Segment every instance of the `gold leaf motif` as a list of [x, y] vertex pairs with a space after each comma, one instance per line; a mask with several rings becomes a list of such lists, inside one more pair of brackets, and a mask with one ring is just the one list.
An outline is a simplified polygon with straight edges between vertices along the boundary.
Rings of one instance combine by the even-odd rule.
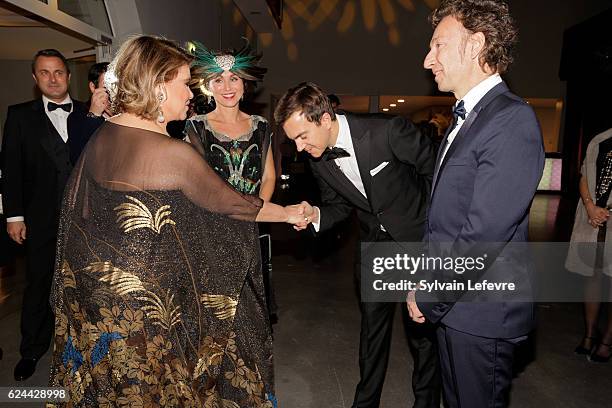
[[147, 291], [148, 295], [139, 297], [136, 299], [148, 302], [151, 304], [150, 305], [141, 307], [146, 313], [148, 318], [154, 320], [153, 324], [158, 325], [168, 330], [181, 321], [181, 314], [179, 306], [174, 306], [173, 301], [174, 295], [169, 296], [169, 290], [163, 302], [154, 292]]
[[108, 282], [110, 286], [118, 295], [122, 296], [133, 292], [144, 291], [145, 289], [139, 277], [129, 272], [124, 271], [117, 268], [113, 267], [113, 271], [99, 278], [99, 282]]
[[126, 202], [114, 208], [117, 213], [117, 217], [116, 221], [126, 234], [133, 230], [143, 228], [148, 228], [159, 234], [163, 226], [167, 224], [172, 225], [177, 225], [174, 221], [168, 218], [171, 213], [169, 205], [164, 205], [157, 210], [154, 217], [145, 204], [136, 198], [128, 195], [125, 197], [133, 203]]
[[201, 296], [201, 301], [205, 307], [210, 308], [217, 309], [213, 312], [218, 319], [222, 320], [234, 317], [238, 305], [238, 301], [228, 296], [224, 295], [215, 295], [205, 294]]
[[65, 259], [62, 266], [62, 273], [64, 277], [64, 286], [66, 287], [75, 288], [76, 290], [76, 282], [74, 273]]
[[212, 336], [206, 336], [200, 348], [199, 354], [200, 358], [194, 370], [193, 379], [196, 379], [208, 371], [208, 368], [212, 366], [218, 366], [222, 361], [225, 351], [225, 346], [216, 342]]
[[241, 408], [236, 402], [229, 400], [221, 398], [214, 387], [206, 392], [206, 398], [204, 408]]

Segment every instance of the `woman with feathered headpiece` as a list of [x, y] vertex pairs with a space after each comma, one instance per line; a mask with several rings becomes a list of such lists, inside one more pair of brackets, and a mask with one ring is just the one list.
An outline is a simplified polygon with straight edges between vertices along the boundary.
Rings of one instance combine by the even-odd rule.
[[[262, 80], [267, 70], [258, 65], [261, 55], [256, 54], [247, 42], [239, 51], [216, 51], [210, 50], [200, 43], [194, 41], [187, 46], [194, 57], [192, 65], [192, 88], [195, 93], [202, 92], [208, 99], [210, 104], [213, 100], [215, 108], [211, 112], [193, 117], [187, 122], [186, 132], [200, 139], [204, 148], [202, 153], [213, 169], [237, 190], [243, 193], [258, 196], [265, 201], [269, 201], [273, 194], [276, 179], [271, 144], [271, 134], [269, 125], [263, 117], [256, 115], [250, 115], [240, 110], [240, 102], [243, 98], [246, 90], [254, 88], [257, 82]], [[263, 234], [261, 242], [265, 289], [270, 320], [276, 322], [276, 306], [271, 281], [270, 242], [270, 234]], [[260, 224], [260, 234], [265, 227]]]

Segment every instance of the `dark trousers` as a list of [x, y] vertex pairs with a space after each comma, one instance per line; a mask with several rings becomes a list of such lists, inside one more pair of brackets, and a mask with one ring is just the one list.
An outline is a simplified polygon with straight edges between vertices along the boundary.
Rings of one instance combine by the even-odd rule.
[[23, 298], [21, 320], [21, 336], [20, 353], [23, 358], [34, 358], [39, 359], [47, 351], [52, 338], [54, 327], [54, 316], [49, 303], [49, 299], [54, 269], [56, 243], [54, 239], [41, 242], [26, 242], [26, 285]]
[[270, 228], [268, 223], [258, 223], [261, 254], [261, 259], [262, 271], [265, 293], [268, 315], [270, 318], [271, 322], [276, 319], [276, 315], [278, 311], [278, 307], [276, 301], [272, 275], [272, 254]]
[[[382, 390], [389, 359], [394, 311], [397, 307], [397, 303], [386, 303], [364, 302], [361, 306], [361, 325], [359, 359], [360, 375], [360, 381], [356, 389], [353, 408], [372, 408], [379, 407]], [[427, 324], [416, 328], [416, 323], [407, 323], [406, 329], [409, 346], [414, 362], [414, 367], [412, 381], [412, 387], [415, 399], [414, 408], [439, 408], [440, 404], [441, 385], [438, 355], [434, 329]]]
[[[379, 408], [382, 390], [389, 359], [393, 323], [393, 319], [397, 303], [367, 302], [360, 302], [361, 326], [359, 355], [360, 381], [357, 386], [352, 408]], [[441, 380], [435, 329], [429, 324], [420, 325], [412, 322], [408, 317], [404, 319], [409, 346], [414, 362], [414, 368], [412, 382], [412, 387], [415, 399], [414, 408], [440, 408]], [[376, 242], [390, 241], [392, 237], [381, 231]], [[356, 268], [357, 282], [361, 283], [359, 262]], [[406, 304], [400, 304], [404, 309]]]
[[517, 343], [501, 339], [484, 338], [461, 332], [442, 325], [437, 329], [438, 343], [442, 372], [443, 385], [446, 407], [451, 408], [495, 408], [508, 406], [512, 375], [513, 357]]

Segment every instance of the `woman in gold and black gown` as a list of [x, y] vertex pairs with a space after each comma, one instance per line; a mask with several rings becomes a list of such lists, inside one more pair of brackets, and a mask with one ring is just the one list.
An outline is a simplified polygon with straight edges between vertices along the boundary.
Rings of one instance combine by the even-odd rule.
[[131, 113], [130, 100], [124, 103], [123, 113], [104, 123], [88, 144], [72, 175], [65, 194], [58, 244], [58, 257], [52, 300], [56, 315], [55, 344], [50, 384], [69, 389], [70, 406], [94, 407], [136, 406], [191, 407], [275, 407], [271, 336], [267, 322], [261, 273], [256, 221], [298, 221], [298, 207], [284, 208], [235, 191], [213, 171], [190, 144], [168, 137], [164, 130], [166, 121], [185, 118], [187, 102], [190, 98], [188, 56], [181, 62], [181, 50], [165, 40], [141, 36], [123, 46], [116, 66], [119, 92], [134, 66], [139, 67], [139, 75], [158, 59], [169, 60], [163, 53], [178, 54], [180, 68], [176, 77], [166, 71], [158, 118], [153, 120]]

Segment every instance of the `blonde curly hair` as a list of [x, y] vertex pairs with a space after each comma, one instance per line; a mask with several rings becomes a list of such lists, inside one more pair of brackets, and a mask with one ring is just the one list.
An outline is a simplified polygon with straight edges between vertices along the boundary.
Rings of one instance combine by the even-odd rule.
[[131, 113], [149, 120], [156, 119], [161, 102], [156, 91], [158, 86], [175, 78], [180, 67], [191, 63], [193, 57], [182, 48], [171, 41], [160, 37], [142, 35], [130, 38], [119, 49], [114, 59], [109, 66], [105, 83], [111, 95], [113, 113]]

